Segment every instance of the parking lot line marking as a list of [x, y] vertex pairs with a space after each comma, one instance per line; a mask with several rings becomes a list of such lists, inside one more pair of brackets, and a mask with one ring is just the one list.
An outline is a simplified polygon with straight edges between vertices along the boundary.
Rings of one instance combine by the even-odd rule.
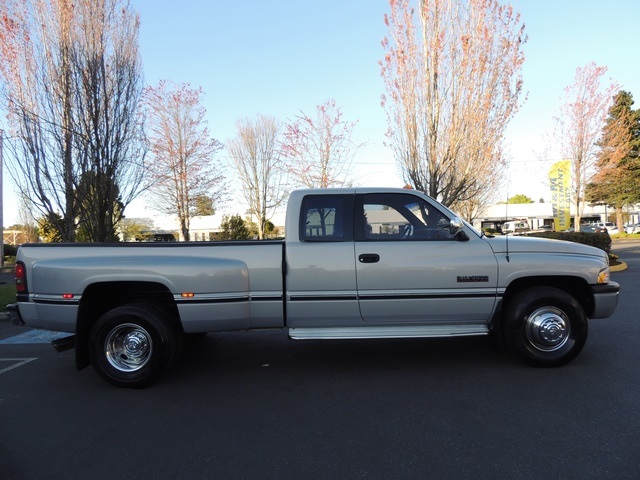
[[0, 362], [18, 362], [10, 366], [0, 370], [0, 375], [19, 367], [24, 365], [32, 361], [37, 360], [37, 356], [33, 358], [0, 358]]

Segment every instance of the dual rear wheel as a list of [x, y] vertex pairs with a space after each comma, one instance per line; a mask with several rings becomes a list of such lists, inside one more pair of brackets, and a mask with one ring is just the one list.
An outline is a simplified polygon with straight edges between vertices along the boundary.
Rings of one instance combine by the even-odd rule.
[[108, 382], [121, 387], [144, 388], [165, 372], [178, 356], [181, 346], [182, 334], [168, 312], [156, 306], [147, 304], [131, 304], [115, 308], [105, 313], [97, 322], [90, 333], [89, 344], [91, 363], [99, 375]]

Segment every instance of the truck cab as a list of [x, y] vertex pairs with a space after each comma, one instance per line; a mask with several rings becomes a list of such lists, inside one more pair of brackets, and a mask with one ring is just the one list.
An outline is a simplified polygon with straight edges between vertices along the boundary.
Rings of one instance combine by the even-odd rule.
[[[486, 333], [488, 320], [494, 311], [497, 285], [497, 262], [488, 243], [476, 234], [465, 232], [461, 221], [452, 213], [408, 190], [361, 191], [353, 190], [332, 195], [307, 193], [287, 219], [290, 224], [295, 220], [300, 227], [287, 235], [287, 324], [298, 338], [305, 334], [318, 335], [318, 328], [338, 328], [372, 326], [382, 326], [390, 330], [402, 325], [426, 332], [464, 324], [467, 332]], [[303, 329], [312, 324], [314, 331]], [[298, 204], [293, 196], [292, 205]]]

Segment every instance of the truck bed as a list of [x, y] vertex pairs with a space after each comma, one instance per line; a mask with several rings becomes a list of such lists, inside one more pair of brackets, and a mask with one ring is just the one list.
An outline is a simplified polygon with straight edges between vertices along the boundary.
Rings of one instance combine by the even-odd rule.
[[200, 332], [283, 326], [283, 277], [282, 272], [284, 241], [250, 241], [246, 242], [133, 243], [93, 244], [27, 244], [20, 249], [27, 268], [26, 274], [30, 290], [28, 303], [24, 303], [21, 312], [26, 323], [33, 327], [74, 332], [78, 306], [83, 302], [83, 295], [103, 295], [98, 285], [109, 284], [112, 291], [115, 285], [141, 293], [153, 294], [161, 291], [172, 296], [177, 305], [185, 332]]

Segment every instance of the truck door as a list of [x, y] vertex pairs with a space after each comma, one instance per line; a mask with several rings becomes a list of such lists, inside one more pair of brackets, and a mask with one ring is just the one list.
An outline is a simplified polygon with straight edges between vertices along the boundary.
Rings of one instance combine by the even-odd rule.
[[367, 193], [356, 197], [356, 230], [355, 255], [360, 312], [365, 322], [384, 324], [397, 323], [424, 325], [451, 323], [485, 323], [493, 310], [496, 297], [497, 275], [497, 262], [487, 242], [472, 233], [465, 242], [454, 238], [449, 229], [450, 213], [414, 193]]
[[348, 194], [332, 194], [306, 195], [302, 201], [299, 219], [299, 231], [294, 234], [287, 232], [286, 257], [286, 308], [287, 326], [291, 328], [316, 327], [341, 327], [362, 325], [357, 296], [354, 249], [353, 213], [355, 192]]

